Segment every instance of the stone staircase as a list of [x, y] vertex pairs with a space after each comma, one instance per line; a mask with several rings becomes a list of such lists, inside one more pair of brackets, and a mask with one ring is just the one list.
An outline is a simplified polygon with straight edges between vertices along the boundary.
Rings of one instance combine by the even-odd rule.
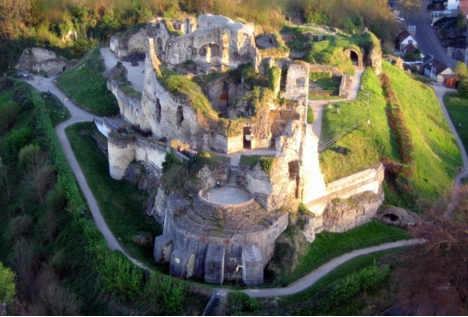
[[231, 166], [231, 168], [227, 185], [229, 187], [237, 187], [238, 169], [238, 167], [236, 166]]
[[203, 316], [221, 316], [225, 315], [226, 305], [227, 305], [226, 294], [225, 294], [218, 289], [214, 290], [210, 299], [202, 315]]

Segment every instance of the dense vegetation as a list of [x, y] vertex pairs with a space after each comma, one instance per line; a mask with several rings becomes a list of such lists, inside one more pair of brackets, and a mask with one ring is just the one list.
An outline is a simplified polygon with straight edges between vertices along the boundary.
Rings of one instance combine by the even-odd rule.
[[77, 2], [72, 0], [57, 1], [41, 0], [34, 1], [24, 0], [7, 0], [0, 4], [0, 44], [0, 73], [12, 68], [25, 48], [35, 46], [42, 46], [51, 49], [68, 58], [78, 58], [101, 42], [107, 42], [111, 35], [147, 21], [155, 16], [162, 16], [168, 18], [177, 18], [205, 13], [222, 14], [241, 21], [253, 22], [266, 31], [279, 30], [285, 23], [285, 14], [294, 17], [294, 22], [307, 22], [313, 24], [323, 24], [342, 28], [351, 33], [357, 32], [367, 27], [386, 43], [393, 42], [395, 24], [386, 0], [354, 0], [350, 1], [342, 0], [271, 0], [251, 1], [191, 0], [153, 0], [149, 1], [137, 0], [86, 0]]
[[103, 138], [102, 142], [106, 144], [107, 140], [100, 135], [100, 133], [92, 122], [76, 124], [67, 128], [66, 132], [73, 150], [82, 169], [88, 183], [97, 201], [101, 211], [109, 227], [130, 254], [142, 262], [152, 265], [152, 252], [151, 248], [146, 248], [136, 245], [131, 239], [138, 235], [149, 236], [152, 237], [160, 234], [160, 229], [153, 219], [149, 217], [145, 214], [148, 197], [147, 193], [139, 190], [133, 185], [126, 181], [116, 181], [110, 177], [109, 172], [108, 160], [98, 147], [96, 141]]
[[113, 94], [107, 89], [106, 80], [102, 74], [105, 68], [99, 49], [95, 48], [88, 53], [79, 63], [72, 68], [68, 70], [56, 79], [58, 85], [65, 93], [75, 101], [77, 105], [88, 111], [96, 114], [100, 116], [111, 116], [119, 113], [117, 101]]
[[[422, 198], [433, 202], [450, 188], [457, 168], [461, 163], [459, 150], [443, 116], [434, 93], [427, 85], [413, 79], [402, 71], [384, 62], [384, 70], [390, 78], [394, 92], [398, 99], [414, 144], [414, 165], [410, 169], [411, 173], [406, 174], [405, 164], [400, 156], [394, 133], [390, 129], [387, 113], [387, 102], [379, 78], [368, 68], [362, 78], [362, 87], [356, 100], [352, 102], [336, 104], [324, 109], [322, 137], [328, 141], [357, 123], [362, 123], [359, 128], [341, 139], [332, 147], [320, 154], [321, 166], [327, 182], [329, 182], [371, 166], [379, 160], [383, 161], [392, 176], [388, 179], [386, 187], [386, 197], [387, 203], [418, 209], [415, 203]], [[343, 147], [349, 151], [342, 151]]]
[[[101, 235], [87, 209], [54, 131], [45, 103], [39, 94], [25, 83], [2, 79], [0, 87], [0, 100], [13, 100], [6, 105], [14, 110], [8, 122], [0, 132], [0, 197], [0, 205], [3, 211], [0, 215], [0, 260], [15, 271], [17, 278], [16, 283], [17, 295], [8, 308], [10, 313], [24, 315], [89, 315], [141, 313], [160, 314], [178, 314], [190, 301], [185, 300], [186, 294], [182, 289], [182, 284], [157, 274], [149, 276], [135, 266], [119, 253], [112, 253]], [[110, 294], [118, 296], [119, 300], [115, 300]]]

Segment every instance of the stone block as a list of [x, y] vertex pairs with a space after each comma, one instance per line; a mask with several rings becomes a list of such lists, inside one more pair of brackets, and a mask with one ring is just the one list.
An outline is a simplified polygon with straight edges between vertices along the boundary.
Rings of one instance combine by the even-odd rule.
[[157, 263], [166, 263], [170, 261], [171, 260], [171, 256], [173, 244], [173, 240], [172, 236], [168, 235], [161, 235], [163, 236], [156, 237], [155, 241], [154, 250], [154, 258]]
[[205, 263], [205, 270], [204, 279], [205, 283], [216, 284], [222, 285], [224, 278], [225, 254], [225, 247], [221, 245], [215, 245], [211, 244], [208, 246], [207, 253]]
[[245, 244], [242, 248], [242, 270], [243, 280], [245, 284], [249, 286], [253, 286], [262, 284], [264, 280], [263, 271], [263, 257], [261, 252], [255, 245], [251, 245], [245, 246]]
[[181, 248], [174, 251], [171, 256], [170, 267], [170, 274], [175, 277], [183, 279], [187, 279], [193, 276], [194, 270], [195, 257], [195, 253], [191, 250], [186, 248]]

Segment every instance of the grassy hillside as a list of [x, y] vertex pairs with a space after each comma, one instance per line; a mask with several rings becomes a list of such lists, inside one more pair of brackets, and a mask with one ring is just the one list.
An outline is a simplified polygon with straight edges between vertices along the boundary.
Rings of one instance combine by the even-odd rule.
[[459, 97], [457, 94], [448, 94], [444, 96], [444, 101], [450, 116], [464, 145], [466, 150], [468, 147], [468, 99]]
[[110, 116], [118, 114], [119, 110], [116, 98], [106, 87], [106, 80], [102, 74], [105, 69], [98, 47], [90, 51], [77, 65], [76, 65], [57, 78], [57, 83], [68, 96], [75, 100], [77, 105], [92, 113], [102, 116]]
[[[336, 145], [321, 153], [321, 164], [327, 183], [363, 169], [380, 160], [388, 159], [399, 164], [400, 160], [393, 133], [389, 126], [386, 110], [387, 105], [379, 78], [369, 69], [364, 74], [362, 80], [362, 88], [357, 99], [352, 102], [336, 104], [324, 110], [322, 135], [325, 140], [329, 140], [358, 122], [364, 123], [359, 128], [338, 141]], [[447, 124], [444, 119], [436, 98], [431, 88], [424, 84], [413, 79], [405, 73], [388, 63], [384, 63], [384, 72], [388, 73], [396, 93], [401, 103], [401, 107], [413, 140], [414, 148], [414, 163], [410, 168], [414, 173], [407, 178], [408, 184], [414, 191], [415, 196], [433, 201], [441, 194], [451, 186], [457, 167], [461, 165], [460, 153]], [[387, 191], [387, 202], [399, 205], [411, 205], [406, 201]], [[340, 147], [348, 149], [348, 154], [339, 154], [344, 149], [336, 150]], [[370, 120], [371, 125], [366, 124]]]

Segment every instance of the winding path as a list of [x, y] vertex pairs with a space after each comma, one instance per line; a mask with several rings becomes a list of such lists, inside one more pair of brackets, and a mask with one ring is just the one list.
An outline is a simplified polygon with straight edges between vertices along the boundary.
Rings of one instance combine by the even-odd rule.
[[81, 122], [92, 122], [96, 116], [87, 112], [75, 105], [54, 83], [54, 77], [48, 78], [44, 78], [36, 75], [33, 80], [27, 82], [40, 92], [45, 92], [49, 91], [57, 97], [67, 108], [70, 112], [71, 118], [55, 127], [56, 133], [71, 168], [82, 192], [87, 202], [89, 208], [99, 230], [103, 235], [109, 247], [113, 251], [120, 251], [133, 263], [142, 269], [149, 270], [148, 267], [131, 256], [121, 245], [109, 228], [100, 210], [96, 200], [87, 182], [80, 166], [72, 149], [65, 130], [69, 126]]
[[287, 287], [281, 288], [259, 289], [252, 289], [244, 290], [243, 292], [254, 298], [285, 296], [292, 295], [303, 291], [315, 284], [319, 280], [346, 262], [352, 259], [360, 256], [377, 252], [401, 247], [417, 245], [418, 244], [424, 243], [424, 241], [419, 239], [414, 239], [410, 240], [406, 240], [382, 244], [377, 246], [356, 250], [333, 259]]
[[[36, 76], [29, 83], [39, 91], [44, 92], [49, 91], [59, 98], [69, 110], [71, 115], [70, 119], [58, 125], [55, 129], [64, 152], [87, 202], [94, 219], [95, 219], [97, 227], [102, 233], [111, 250], [120, 251], [133, 263], [139, 267], [151, 272], [151, 269], [131, 256], [122, 246], [108, 227], [91, 190], [88, 185], [81, 168], [75, 156], [65, 132], [65, 129], [69, 126], [79, 122], [92, 122], [96, 116], [91, 114], [76, 106], [74, 102], [68, 99], [64, 93], [55, 85], [54, 78], [45, 78]], [[347, 261], [360, 256], [376, 252], [402, 247], [416, 245], [422, 243], [422, 240], [415, 239], [389, 243], [358, 250], [342, 255], [328, 262], [292, 284], [283, 288], [257, 289], [249, 289], [242, 291], [253, 297], [268, 297], [292, 295], [305, 290], [313, 285], [319, 280]], [[449, 117], [443, 101], [443, 95], [447, 92], [447, 88], [434, 86], [434, 88], [445, 116], [456, 139], [463, 153], [464, 171], [456, 176], [455, 183], [456, 188], [461, 185], [461, 179], [468, 175], [468, 158], [460, 139]], [[358, 70], [353, 78], [353, 83], [348, 98], [340, 101], [352, 100], [356, 98], [359, 89], [361, 76], [364, 70]], [[317, 111], [316, 120], [318, 127], [316, 124], [316, 133], [321, 134], [321, 113], [325, 105], [324, 100], [311, 101], [315, 105], [314, 112]], [[227, 294], [229, 290], [221, 288], [220, 292], [222, 296]]]
[[443, 98], [446, 93], [455, 92], [457, 90], [446, 88], [441, 83], [437, 83], [432, 85], [438, 100], [441, 108], [447, 122], [454, 136], [458, 146], [461, 152], [463, 164], [463, 170], [459, 172], [456, 176], [454, 180], [454, 184], [455, 194], [452, 199], [452, 201], [447, 210], [448, 216], [453, 211], [458, 203], [458, 191], [462, 185], [462, 179], [468, 176], [468, 157], [467, 152], [450, 117], [445, 105]]

